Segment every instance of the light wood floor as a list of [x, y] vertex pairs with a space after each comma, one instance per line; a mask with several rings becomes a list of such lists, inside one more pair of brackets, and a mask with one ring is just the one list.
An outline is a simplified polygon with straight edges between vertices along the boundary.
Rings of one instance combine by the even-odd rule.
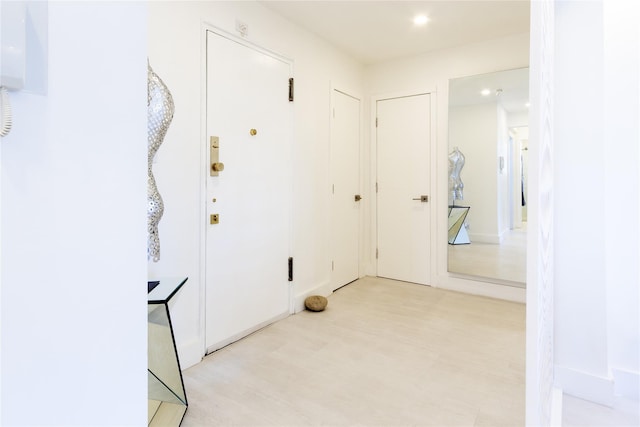
[[330, 295], [327, 309], [319, 314], [305, 311], [289, 317], [206, 357], [203, 362], [185, 371], [184, 378], [189, 404], [183, 426], [373, 426], [524, 426], [525, 400], [524, 384], [525, 366], [525, 305], [383, 279], [363, 278]]
[[635, 427], [640, 426], [640, 403], [636, 400], [615, 396], [613, 406], [609, 407], [601, 405], [564, 394], [562, 404], [562, 426], [567, 427], [595, 426], [600, 427]]

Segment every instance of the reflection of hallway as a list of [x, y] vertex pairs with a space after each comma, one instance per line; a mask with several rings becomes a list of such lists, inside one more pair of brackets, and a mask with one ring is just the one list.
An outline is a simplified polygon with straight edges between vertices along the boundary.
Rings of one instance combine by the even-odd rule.
[[520, 282], [523, 287], [526, 280], [526, 223], [522, 223], [524, 227], [511, 230], [506, 234], [502, 244], [490, 244], [473, 242], [467, 245], [448, 245], [448, 270], [451, 272], [475, 276], [488, 277], [513, 282]]

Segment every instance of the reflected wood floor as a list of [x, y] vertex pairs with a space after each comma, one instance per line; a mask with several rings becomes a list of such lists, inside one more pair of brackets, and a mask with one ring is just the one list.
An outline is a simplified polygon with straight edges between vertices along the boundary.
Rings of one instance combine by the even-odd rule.
[[526, 222], [522, 228], [517, 228], [505, 233], [504, 240], [501, 244], [482, 243], [473, 241], [469, 244], [459, 245], [448, 245], [448, 271], [457, 273], [481, 277], [495, 278], [509, 282], [520, 283], [523, 288], [526, 281], [526, 257], [527, 235]]
[[199, 364], [186, 370], [183, 375], [189, 403], [183, 426], [416, 426], [524, 426], [525, 402], [525, 305], [469, 295], [429, 287], [377, 278], [363, 278], [330, 295], [327, 310], [319, 313], [305, 311], [286, 318], [208, 356]]

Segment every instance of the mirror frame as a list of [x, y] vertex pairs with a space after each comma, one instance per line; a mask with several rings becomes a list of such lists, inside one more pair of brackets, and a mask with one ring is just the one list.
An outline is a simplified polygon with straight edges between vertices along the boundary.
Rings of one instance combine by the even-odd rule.
[[[451, 203], [452, 205], [449, 184], [450, 169], [449, 168], [449, 154], [452, 147], [450, 142], [451, 136], [451, 82], [460, 79], [465, 79], [472, 81], [474, 77], [480, 78], [483, 76], [489, 78], [493, 75], [513, 71], [526, 71], [527, 79], [527, 100], [530, 93], [530, 70], [528, 64], [521, 67], [515, 67], [498, 70], [482, 72], [474, 74], [459, 76], [453, 76], [448, 79], [446, 83], [447, 90], [441, 105], [446, 109], [446, 123], [443, 124], [446, 126], [446, 139], [443, 146], [446, 150], [444, 161], [447, 166], [447, 175], [445, 180], [447, 206], [450, 213]], [[524, 257], [522, 261], [524, 272], [524, 276], [522, 281], [510, 280], [508, 278], [485, 275], [478, 275], [461, 271], [456, 271], [450, 270], [450, 260], [449, 255], [451, 243], [449, 234], [449, 227], [444, 234], [447, 238], [446, 248], [444, 253], [446, 258], [444, 262], [446, 273], [449, 277], [464, 279], [479, 282], [483, 282], [501, 285], [505, 285], [517, 288], [526, 288], [527, 262], [526, 248], [528, 243], [525, 240], [524, 247]], [[508, 122], [505, 131], [509, 140], [512, 129], [517, 126], [510, 126]], [[506, 172], [508, 185], [511, 187], [514, 183], [509, 181], [514, 180], [513, 176]], [[506, 219], [509, 227], [513, 226], [511, 219]], [[463, 236], [461, 243], [470, 243]], [[498, 96], [502, 95], [502, 90], [500, 90], [494, 95]], [[527, 118], [527, 126], [528, 126], [531, 118]], [[453, 206], [456, 206], [455, 199], [453, 199]], [[496, 87], [491, 89], [495, 90], [500, 88]], [[464, 169], [462, 175], [464, 180]], [[476, 104], [482, 104], [481, 101]], [[511, 155], [518, 155], [514, 153]], [[463, 203], [464, 207], [467, 205]], [[521, 111], [523, 114], [525, 111]], [[441, 161], [443, 161], [441, 155]], [[501, 174], [503, 172], [497, 172]], [[516, 190], [514, 194], [518, 191]]]

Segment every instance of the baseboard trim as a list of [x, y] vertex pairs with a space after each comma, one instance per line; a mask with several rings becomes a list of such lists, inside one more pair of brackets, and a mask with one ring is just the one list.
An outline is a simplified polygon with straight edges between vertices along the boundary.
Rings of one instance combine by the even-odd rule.
[[490, 234], [476, 233], [468, 232], [469, 238], [472, 242], [481, 243], [496, 244], [500, 244], [503, 239], [500, 235], [496, 234]]
[[526, 288], [518, 286], [506, 286], [503, 284], [499, 284], [482, 281], [469, 276], [464, 278], [455, 276], [451, 274], [447, 277], [441, 277], [436, 286], [436, 287], [449, 290], [499, 299], [521, 303], [525, 303], [526, 299]]
[[614, 382], [612, 378], [606, 378], [564, 367], [556, 365], [554, 368], [554, 378], [555, 386], [561, 389], [565, 393], [583, 399], [611, 407], [614, 402]]
[[298, 313], [305, 310], [304, 302], [307, 297], [313, 295], [328, 296], [334, 291], [331, 288], [331, 283], [327, 281], [322, 283], [311, 289], [305, 291], [299, 294], [294, 297], [294, 313]]
[[613, 368], [612, 371], [614, 382], [614, 391], [616, 396], [620, 396], [638, 401], [640, 398], [640, 373]]
[[203, 351], [203, 346], [201, 342], [198, 338], [194, 338], [184, 343], [178, 344], [177, 347], [179, 359], [181, 370], [185, 370], [201, 362], [204, 356]]
[[237, 341], [269, 325], [285, 318], [290, 315], [289, 310], [273, 317], [264, 322], [242, 331], [227, 338], [219, 341], [207, 347], [206, 354], [209, 354], [224, 347]]
[[563, 390], [553, 386], [551, 398], [550, 419], [550, 427], [562, 427], [563, 399]]

